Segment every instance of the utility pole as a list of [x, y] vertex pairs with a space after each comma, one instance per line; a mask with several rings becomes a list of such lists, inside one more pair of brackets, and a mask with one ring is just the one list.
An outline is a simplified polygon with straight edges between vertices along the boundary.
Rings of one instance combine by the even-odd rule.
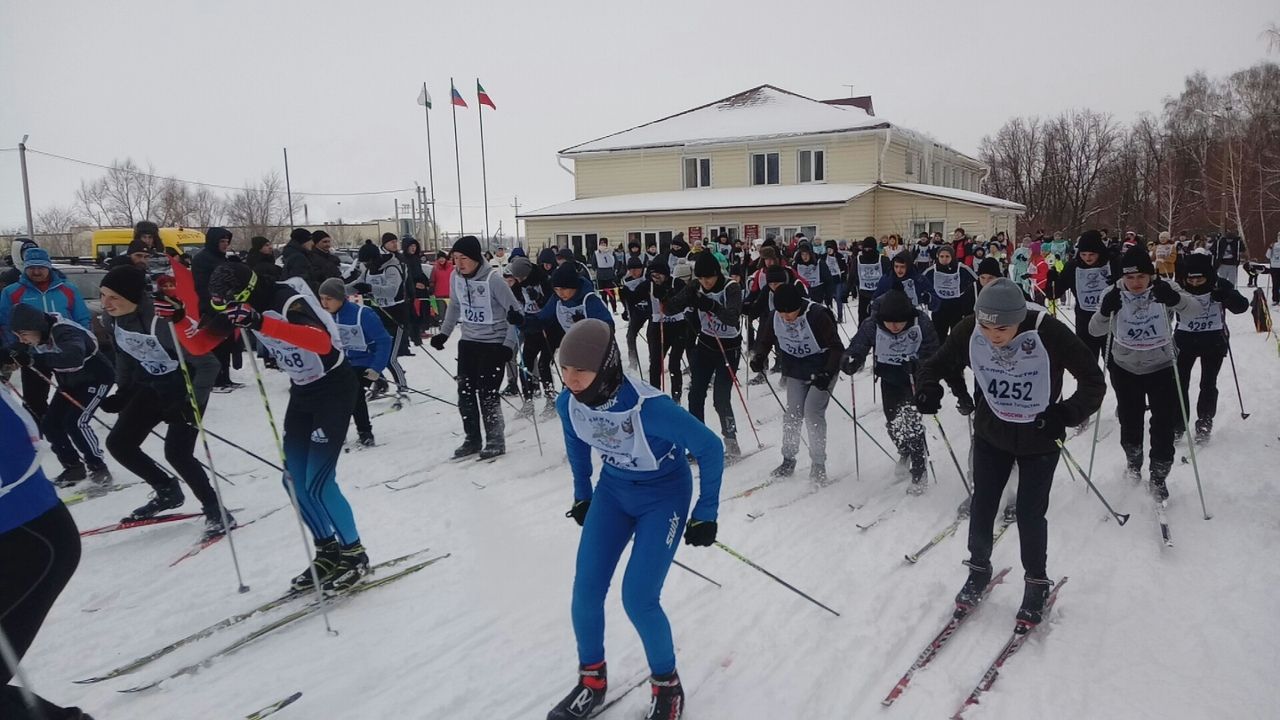
[[289, 216], [290, 224], [291, 228], [294, 224], [293, 206], [292, 201], [288, 159], [287, 152], [287, 148], [283, 148], [285, 174], [286, 178], [286, 188]]
[[518, 200], [518, 196], [514, 196], [512, 206], [514, 210], [515, 218], [514, 233], [514, 238], [512, 243], [513, 247], [519, 244], [520, 240], [519, 229], [519, 212], [520, 204]]
[[20, 161], [22, 181], [28, 237], [34, 240], [34, 229], [32, 209], [30, 197], [28, 174], [26, 158], [26, 142], [29, 137], [29, 134], [24, 134], [19, 145]]

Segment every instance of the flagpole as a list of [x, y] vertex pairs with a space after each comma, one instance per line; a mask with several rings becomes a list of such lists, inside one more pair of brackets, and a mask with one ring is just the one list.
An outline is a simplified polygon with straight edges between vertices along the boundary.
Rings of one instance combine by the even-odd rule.
[[[482, 157], [482, 181], [484, 200], [485, 224], [485, 247], [488, 248], [491, 241], [489, 225], [489, 209], [487, 195], [487, 171], [485, 155], [485, 149], [483, 125], [483, 109], [484, 103], [478, 102], [477, 112], [479, 120], [481, 153]], [[477, 78], [477, 87], [479, 87], [479, 82]]]
[[460, 168], [460, 158], [456, 122], [456, 104], [453, 99], [456, 94], [456, 89], [453, 82], [453, 78], [451, 78], [451, 93], [450, 100], [453, 122], [453, 131], [455, 147], [455, 157], [456, 175], [458, 190], [458, 198], [460, 222], [460, 235], [465, 233], [465, 222], [463, 218], [463, 212], [461, 191]]
[[[438, 232], [435, 225], [436, 218], [432, 150], [429, 116], [430, 107], [429, 104], [424, 104], [424, 113], [426, 124], [427, 147], [428, 151], [429, 186], [431, 195], [430, 200], [430, 218], [432, 239], [438, 250]], [[428, 96], [426, 82], [423, 82], [423, 89], [424, 97]]]

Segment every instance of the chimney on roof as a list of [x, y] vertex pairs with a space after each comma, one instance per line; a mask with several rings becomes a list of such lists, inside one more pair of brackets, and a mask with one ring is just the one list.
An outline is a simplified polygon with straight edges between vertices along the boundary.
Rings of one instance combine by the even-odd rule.
[[864, 110], [870, 116], [875, 116], [871, 95], [865, 95], [854, 97], [833, 99], [821, 101], [825, 104], [857, 107]]

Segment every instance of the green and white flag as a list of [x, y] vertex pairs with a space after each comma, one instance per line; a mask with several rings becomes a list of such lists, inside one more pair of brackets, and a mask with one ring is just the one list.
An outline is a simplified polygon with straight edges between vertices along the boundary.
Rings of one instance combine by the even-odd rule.
[[417, 97], [417, 104], [425, 107], [428, 109], [432, 109], [432, 99], [426, 88], [425, 83]]

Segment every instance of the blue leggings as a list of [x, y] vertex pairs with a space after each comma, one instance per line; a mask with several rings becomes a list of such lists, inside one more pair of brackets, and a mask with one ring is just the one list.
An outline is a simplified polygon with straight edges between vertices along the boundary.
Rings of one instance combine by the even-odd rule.
[[331, 375], [342, 373], [341, 383], [327, 383], [322, 398], [308, 392], [308, 397], [292, 396], [284, 418], [284, 445], [287, 475], [293, 479], [297, 499], [304, 521], [318, 542], [336, 537], [343, 546], [360, 541], [351, 507], [336, 482], [336, 470], [352, 413], [356, 385], [350, 376], [351, 372], [335, 370]]
[[604, 477], [596, 488], [583, 530], [578, 551], [572, 603], [572, 616], [581, 664], [593, 664], [605, 660], [604, 637], [605, 624], [604, 601], [616, 566], [628, 542], [634, 535], [634, 545], [623, 577], [622, 598], [624, 609], [641, 638], [651, 671], [656, 676], [675, 671], [675, 654], [670, 624], [660, 604], [660, 595], [666, 576], [682, 537], [690, 505], [692, 486], [691, 472], [686, 464], [679, 472], [643, 485]]

